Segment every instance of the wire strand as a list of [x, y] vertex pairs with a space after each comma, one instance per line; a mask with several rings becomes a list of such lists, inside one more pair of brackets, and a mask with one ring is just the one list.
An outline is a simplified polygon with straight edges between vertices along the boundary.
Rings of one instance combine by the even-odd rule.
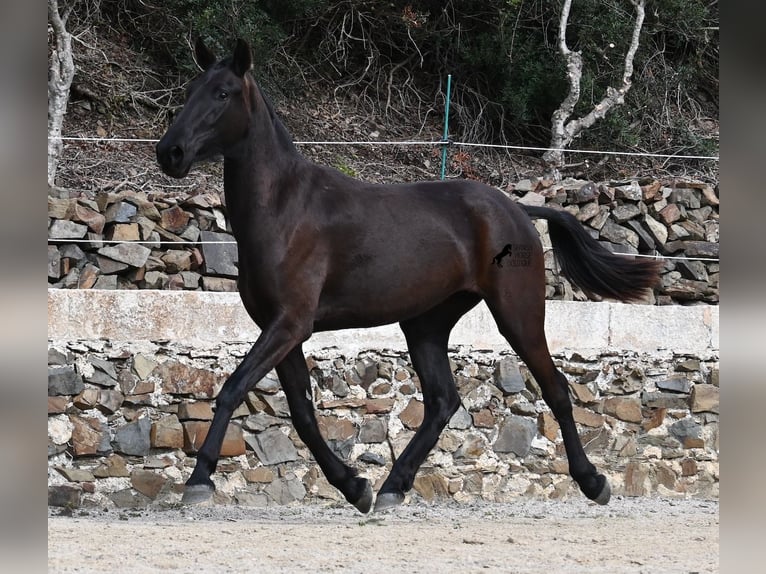
[[[589, 150], [565, 148], [554, 148], [500, 144], [490, 144], [466, 142], [437, 140], [369, 141], [354, 140], [348, 141], [319, 140], [315, 141], [295, 141], [295, 145], [323, 145], [346, 146], [374, 145], [393, 146], [399, 145], [404, 146], [414, 145], [431, 146], [455, 145], [461, 147], [472, 147], [502, 149], [525, 151], [553, 151], [569, 153], [600, 155], [611, 155], [684, 159], [719, 161], [720, 156], [688, 155], [668, 154], [645, 152], [637, 152], [602, 150]], [[64, 141], [101, 142], [144, 143], [157, 143], [160, 139], [124, 138], [105, 138], [85, 136], [63, 136], [57, 139]]]
[[[48, 238], [48, 243], [66, 244], [71, 243], [107, 243], [111, 245], [122, 244], [149, 244], [154, 246], [159, 245], [192, 245], [190, 246], [206, 245], [236, 244], [237, 242], [233, 240], [213, 241], [192, 241], [188, 240], [178, 241], [165, 241], [161, 240], [157, 241], [147, 240], [118, 240], [96, 239], [84, 239]], [[693, 257], [677, 256], [667, 256], [659, 254], [636, 254], [617, 252], [612, 252], [616, 255], [628, 257], [638, 257], [668, 260], [702, 261], [707, 262], [721, 262], [718, 258]]]

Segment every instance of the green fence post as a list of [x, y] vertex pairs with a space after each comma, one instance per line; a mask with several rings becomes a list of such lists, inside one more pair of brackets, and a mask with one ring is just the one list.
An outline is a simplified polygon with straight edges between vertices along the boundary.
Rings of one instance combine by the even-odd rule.
[[447, 78], [447, 85], [446, 98], [445, 113], [444, 132], [442, 142], [442, 153], [441, 176], [441, 180], [445, 180], [446, 165], [447, 153], [447, 149], [450, 144], [448, 127], [449, 123], [449, 114], [451, 91], [451, 74], [449, 74]]

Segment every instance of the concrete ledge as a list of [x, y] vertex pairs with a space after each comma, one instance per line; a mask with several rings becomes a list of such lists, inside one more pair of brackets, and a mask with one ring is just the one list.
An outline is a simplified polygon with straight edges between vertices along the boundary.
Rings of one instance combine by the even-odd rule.
[[[48, 339], [54, 340], [103, 339], [115, 341], [170, 340], [189, 345], [205, 347], [223, 342], [254, 341], [260, 332], [242, 306], [238, 293], [220, 293], [200, 291], [110, 290], [72, 290], [48, 289]], [[633, 351], [650, 353], [665, 350], [702, 356], [719, 353], [719, 306], [656, 306], [609, 303], [548, 301], [546, 309], [546, 332], [551, 353], [571, 352], [594, 353], [606, 351]], [[406, 349], [404, 338], [396, 324], [381, 327], [317, 333], [303, 346], [308, 351], [337, 347], [349, 353], [365, 349]], [[449, 344], [493, 351], [509, 350], [509, 345], [500, 335], [486, 306], [481, 304], [461, 320], [453, 331]]]

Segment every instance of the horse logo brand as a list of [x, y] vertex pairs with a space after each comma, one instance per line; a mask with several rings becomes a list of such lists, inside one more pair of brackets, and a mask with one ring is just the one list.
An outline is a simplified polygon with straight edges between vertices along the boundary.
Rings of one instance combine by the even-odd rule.
[[503, 265], [502, 261], [504, 257], [508, 257], [507, 263], [512, 267], [526, 267], [530, 265], [532, 250], [532, 246], [528, 245], [513, 245], [509, 243], [505, 245], [499, 253], [493, 257], [492, 264], [498, 265], [496, 266], [502, 269]]

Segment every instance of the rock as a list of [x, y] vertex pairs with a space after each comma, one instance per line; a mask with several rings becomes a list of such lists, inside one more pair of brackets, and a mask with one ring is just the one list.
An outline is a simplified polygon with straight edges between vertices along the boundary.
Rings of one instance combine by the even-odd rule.
[[269, 484], [263, 491], [278, 505], [286, 505], [296, 501], [303, 500], [306, 494], [306, 489], [302, 482], [297, 477], [293, 476], [278, 479]]
[[497, 362], [493, 374], [493, 379], [496, 385], [505, 395], [519, 393], [526, 388], [525, 380], [520, 371], [517, 360], [513, 357], [506, 357]]
[[85, 225], [79, 224], [69, 220], [54, 220], [50, 226], [48, 232], [49, 239], [79, 239], [84, 238], [89, 228]]
[[670, 226], [681, 218], [681, 212], [678, 206], [675, 204], [670, 203], [663, 208], [659, 211], [658, 215], [662, 221], [666, 226]]
[[610, 397], [605, 400], [603, 404], [603, 410], [605, 414], [609, 415], [621, 420], [628, 422], [638, 423], [642, 422], [641, 402], [639, 398], [617, 397]]
[[67, 396], [56, 396], [52, 397], [48, 396], [48, 415], [65, 413], [69, 400]]
[[61, 276], [61, 255], [58, 248], [52, 245], [48, 245], [48, 279], [50, 280], [57, 281]]
[[669, 199], [670, 202], [681, 205], [689, 209], [698, 209], [701, 205], [701, 193], [699, 190], [686, 188], [676, 188], [671, 193]]
[[545, 196], [534, 191], [530, 191], [525, 194], [517, 202], [523, 205], [536, 206], [543, 206], [545, 203]]
[[624, 496], [633, 497], [643, 496], [647, 494], [647, 490], [646, 483], [649, 476], [649, 466], [643, 463], [634, 462], [630, 462], [626, 465], [624, 479]]
[[390, 412], [392, 410], [394, 403], [394, 399], [388, 398], [384, 398], [380, 399], [369, 399], [364, 402], [364, 412], [367, 414], [381, 414]]
[[270, 414], [276, 417], [289, 418], [290, 414], [289, 405], [285, 396], [268, 395], [264, 395], [260, 398], [266, 403], [266, 411]]
[[168, 478], [162, 475], [149, 470], [138, 469], [131, 471], [130, 478], [131, 484], [133, 488], [153, 501], [158, 495], [162, 489], [168, 482]]
[[74, 427], [73, 423], [68, 416], [49, 416], [47, 425], [48, 429], [48, 438], [55, 444], [60, 445], [64, 445], [70, 441], [72, 437]]
[[376, 381], [378, 377], [378, 370], [375, 361], [365, 358], [355, 362], [354, 367], [354, 371], [358, 377], [359, 385], [366, 390], [369, 389], [370, 385]]
[[86, 225], [91, 232], [99, 235], [103, 233], [106, 221], [106, 217], [97, 211], [79, 203], [75, 205], [75, 212], [72, 218], [76, 221]]
[[57, 198], [48, 196], [47, 200], [48, 214], [48, 218], [59, 219], [69, 219], [73, 217], [75, 201], [70, 198]]
[[55, 485], [53, 486], [48, 486], [48, 506], [56, 507], [77, 508], [81, 507], [82, 491], [80, 486], [62, 485]]
[[600, 213], [600, 209], [598, 203], [595, 201], [581, 205], [576, 217], [579, 221], [583, 222], [587, 222], [591, 220]]
[[206, 401], [184, 401], [179, 404], [178, 411], [178, 417], [181, 421], [190, 420], [195, 420], [212, 421], [214, 415], [211, 402]]
[[612, 243], [619, 244], [627, 244], [637, 248], [639, 244], [639, 239], [637, 234], [629, 229], [625, 228], [610, 220], [607, 220], [604, 224], [600, 231], [600, 236]]
[[618, 224], [623, 224], [632, 219], [639, 216], [641, 212], [640, 208], [635, 204], [627, 203], [628, 204], [617, 205], [612, 211], [612, 217]]
[[160, 211], [160, 224], [164, 229], [173, 233], [181, 233], [186, 227], [191, 217], [191, 214], [185, 211], [177, 205], [171, 207]]
[[642, 190], [637, 181], [632, 181], [627, 185], [622, 185], [614, 187], [614, 198], [632, 201], [641, 201], [643, 194]]
[[537, 424], [532, 419], [512, 415], [506, 418], [499, 429], [497, 438], [493, 445], [494, 452], [507, 453], [513, 453], [522, 458], [528, 454], [531, 448], [532, 441], [535, 437], [537, 433]]
[[191, 254], [189, 251], [172, 249], [167, 251], [162, 255], [161, 259], [165, 264], [165, 269], [168, 274], [173, 274], [189, 270], [191, 265]]
[[364, 452], [356, 459], [359, 461], [364, 463], [371, 464], [379, 466], [385, 466], [387, 463], [385, 458], [373, 452]]
[[73, 399], [73, 405], [81, 410], [88, 410], [94, 408], [98, 401], [98, 397], [99, 393], [98, 389], [92, 388], [86, 388]]
[[451, 418], [448, 423], [447, 427], [451, 429], [462, 430], [466, 430], [472, 426], [472, 418], [469, 412], [465, 408], [461, 406]]
[[449, 497], [449, 492], [447, 479], [443, 476], [434, 472], [426, 474], [419, 473], [416, 477], [413, 483], [413, 487], [423, 498], [427, 502], [432, 502], [437, 499], [445, 499]]
[[183, 428], [176, 415], [168, 415], [152, 423], [150, 435], [150, 443], [153, 448], [162, 448], [183, 449], [184, 443]]
[[106, 425], [97, 419], [70, 415], [70, 419], [73, 425], [72, 436], [72, 446], [75, 456], [101, 455], [108, 454], [112, 451], [109, 440], [109, 431]]
[[118, 454], [112, 454], [98, 467], [93, 472], [94, 476], [99, 478], [120, 477], [128, 477], [130, 473], [127, 468], [126, 460]]
[[573, 408], [573, 414], [575, 422], [585, 426], [598, 428], [602, 427], [605, 421], [603, 416], [591, 410], [574, 405]]
[[688, 408], [688, 398], [684, 395], [673, 393], [642, 391], [641, 396], [642, 403], [645, 407], [652, 408], [677, 409], [684, 409]]
[[368, 444], [373, 443], [380, 443], [386, 440], [388, 432], [388, 427], [385, 419], [376, 417], [366, 417], [361, 424], [359, 432], [359, 442]]
[[175, 395], [189, 395], [198, 399], [209, 399], [217, 396], [218, 391], [223, 382], [220, 376], [210, 371], [193, 367], [172, 359], [170, 359], [159, 365], [152, 371], [152, 376], [160, 378], [163, 392]]
[[217, 233], [206, 231], [202, 231], [200, 235], [200, 240], [202, 243], [202, 251], [205, 263], [205, 270], [207, 274], [216, 276], [229, 277], [238, 277], [238, 253], [237, 246], [232, 235], [225, 233]]
[[129, 488], [130, 489], [125, 489], [109, 494], [108, 497], [115, 506], [117, 508], [134, 509], [138, 509], [147, 507], [151, 501], [148, 497]]
[[236, 280], [220, 277], [216, 277], [202, 276], [202, 288], [207, 291], [222, 292], [237, 292], [238, 288], [237, 282]]
[[549, 411], [543, 411], [538, 416], [538, 429], [540, 433], [552, 442], [557, 440], [560, 427], [553, 414]]
[[275, 477], [274, 473], [271, 469], [264, 467], [256, 467], [258, 468], [247, 469], [243, 471], [243, 476], [247, 482], [252, 483], [268, 484], [272, 482]]
[[701, 436], [702, 427], [695, 421], [688, 417], [678, 421], [669, 427], [670, 434], [681, 442], [684, 448], [704, 448], [704, 442]]
[[72, 366], [53, 366], [48, 368], [48, 396], [73, 395], [79, 394], [85, 388], [81, 377]]
[[323, 437], [328, 441], [334, 440], [339, 441], [343, 441], [356, 436], [356, 428], [354, 424], [351, 420], [331, 415], [318, 415], [317, 419], [319, 430]]
[[249, 416], [243, 421], [242, 425], [245, 430], [260, 432], [270, 427], [280, 425], [284, 423], [284, 419], [272, 416], [264, 412], [259, 412]]
[[688, 393], [691, 389], [691, 382], [686, 376], [674, 376], [668, 379], [660, 380], [656, 382], [657, 388], [661, 390], [679, 393]]
[[151, 251], [150, 249], [139, 244], [133, 243], [128, 243], [104, 247], [98, 250], [98, 254], [116, 261], [127, 264], [133, 267], [140, 267], [145, 264]]
[[[474, 460], [479, 458], [487, 449], [487, 440], [483, 434], [467, 434], [463, 441], [454, 453], [454, 459], [459, 461], [465, 459]], [[497, 452], [499, 452], [496, 445], [493, 449]]]
[[641, 222], [637, 219], [633, 219], [625, 223], [638, 237], [639, 242], [638, 247], [642, 252], [647, 251], [653, 251], [656, 247], [656, 243], [654, 238], [651, 233], [649, 233]]
[[490, 409], [483, 409], [472, 413], [473, 425], [478, 428], [494, 428], [495, 424], [495, 417]]
[[423, 402], [413, 398], [409, 402], [399, 415], [399, 418], [405, 427], [411, 430], [416, 430], [422, 424], [424, 415], [424, 407]]
[[705, 241], [683, 241], [684, 249], [686, 257], [698, 257], [713, 258], [715, 259], [719, 257], [719, 244]]
[[126, 395], [142, 395], [151, 393], [155, 391], [155, 383], [151, 380], [142, 380], [140, 379], [128, 369], [123, 369], [118, 376], [118, 381], [122, 392]]
[[587, 404], [594, 402], [597, 399], [593, 393], [587, 385], [583, 384], [571, 383], [570, 381], [569, 386], [572, 392], [575, 397], [580, 403]]
[[112, 241], [138, 241], [141, 239], [139, 226], [135, 223], [120, 223], [116, 224], [110, 224], [107, 229], [105, 234], [105, 238]]
[[298, 460], [298, 453], [292, 441], [278, 428], [270, 428], [260, 433], [246, 437], [246, 442], [255, 452], [262, 464], [267, 465], [271, 465]]
[[718, 386], [710, 384], [701, 384], [695, 384], [692, 390], [690, 400], [691, 411], [695, 413], [702, 412], [708, 412], [719, 413], [720, 393]]
[[141, 417], [135, 422], [126, 424], [116, 430], [114, 439], [112, 445], [115, 451], [124, 454], [138, 456], [146, 456], [149, 452], [151, 445], [150, 432], [151, 434], [151, 423], [148, 417]]
[[136, 206], [125, 201], [118, 201], [113, 203], [107, 207], [104, 214], [106, 222], [127, 223], [137, 214], [137, 210]]

